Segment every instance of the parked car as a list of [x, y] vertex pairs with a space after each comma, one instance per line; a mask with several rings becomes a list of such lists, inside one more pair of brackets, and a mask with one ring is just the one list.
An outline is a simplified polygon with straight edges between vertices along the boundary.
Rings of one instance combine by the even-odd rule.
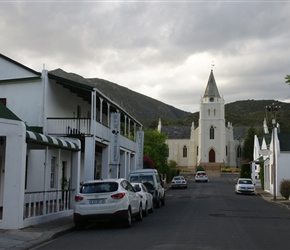
[[76, 228], [80, 229], [85, 227], [89, 223], [101, 220], [110, 220], [121, 221], [124, 227], [131, 227], [132, 217], [135, 217], [137, 221], [142, 221], [143, 216], [142, 211], [142, 202], [140, 196], [131, 184], [126, 179], [120, 178], [122, 179], [116, 179], [96, 180], [85, 182], [81, 187], [79, 193], [75, 196], [74, 213], [74, 221]]
[[143, 215], [144, 217], [148, 216], [149, 212], [153, 212], [154, 209], [153, 196], [146, 187], [143, 183], [131, 183], [136, 191], [138, 192], [141, 198], [142, 203], [142, 207]]
[[173, 177], [173, 178], [171, 182], [171, 187], [172, 189], [177, 188], [187, 188], [187, 182], [185, 178], [183, 177], [185, 176], [177, 176]]
[[163, 183], [160, 179], [158, 172], [156, 169], [138, 169], [140, 170], [136, 170], [129, 173], [128, 180], [131, 182], [140, 182], [144, 184], [152, 195], [153, 195], [154, 205], [156, 207], [160, 209], [161, 205], [165, 205], [165, 192]]
[[255, 194], [255, 186], [253, 182], [252, 183], [252, 179], [248, 178], [239, 178], [236, 184], [235, 185], [235, 192], [238, 194]]
[[195, 177], [195, 182], [209, 182], [209, 179], [207, 174], [206, 171], [197, 171]]

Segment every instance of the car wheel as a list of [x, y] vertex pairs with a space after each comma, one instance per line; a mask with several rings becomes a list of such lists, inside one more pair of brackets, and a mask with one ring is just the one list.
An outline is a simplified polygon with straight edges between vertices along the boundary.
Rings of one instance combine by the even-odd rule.
[[161, 199], [159, 197], [156, 202], [156, 208], [160, 208], [161, 206]]
[[127, 215], [123, 222], [123, 226], [126, 228], [130, 228], [132, 223], [132, 219], [130, 207], [127, 211]]
[[75, 227], [77, 230], [81, 230], [85, 228], [86, 226], [87, 225], [83, 222], [75, 222]]
[[151, 213], [155, 212], [154, 211], [154, 203], [152, 199], [152, 205], [150, 210], [148, 211]]
[[138, 221], [142, 221], [143, 217], [142, 205], [140, 203], [138, 215], [136, 217], [137, 222]]
[[146, 217], [147, 217], [149, 213], [148, 209], [148, 205], [146, 201], [145, 210], [143, 212], [143, 216]]

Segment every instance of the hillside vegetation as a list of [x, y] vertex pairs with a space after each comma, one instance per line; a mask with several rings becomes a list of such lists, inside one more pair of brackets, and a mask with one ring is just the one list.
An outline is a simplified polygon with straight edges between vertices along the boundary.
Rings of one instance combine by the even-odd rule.
[[[159, 118], [162, 117], [162, 125], [189, 125], [194, 121], [196, 125], [198, 124], [199, 112], [192, 113], [181, 110], [149, 97], [141, 94], [119, 85], [102, 79], [94, 78], [92, 79], [87, 79], [109, 98], [122, 107], [133, 116], [142, 123], [145, 127], [154, 129], [157, 128]], [[282, 108], [277, 113], [276, 119], [280, 126], [281, 131], [290, 131], [290, 104], [273, 100], [242, 100], [231, 103], [225, 105], [225, 116], [226, 122], [231, 122], [233, 126], [262, 127], [264, 118], [267, 118], [268, 122], [268, 126], [271, 126], [272, 112], [266, 112], [266, 107], [274, 103]]]

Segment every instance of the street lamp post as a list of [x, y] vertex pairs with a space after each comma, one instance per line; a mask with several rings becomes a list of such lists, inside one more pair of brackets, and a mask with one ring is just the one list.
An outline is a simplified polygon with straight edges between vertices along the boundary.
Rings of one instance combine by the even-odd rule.
[[273, 199], [276, 200], [276, 191], [277, 187], [276, 172], [276, 144], [276, 140], [275, 136], [276, 132], [276, 115], [277, 111], [282, 107], [278, 106], [276, 106], [273, 102], [272, 105], [268, 106], [266, 106], [266, 109], [267, 111], [272, 113], [272, 124], [273, 128], [272, 132], [273, 136], [273, 190], [274, 194], [273, 195]]

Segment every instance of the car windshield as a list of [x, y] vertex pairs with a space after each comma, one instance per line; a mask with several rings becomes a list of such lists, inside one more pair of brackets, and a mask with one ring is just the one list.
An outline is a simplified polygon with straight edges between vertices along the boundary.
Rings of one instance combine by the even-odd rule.
[[250, 180], [239, 180], [239, 184], [252, 184], [252, 181]]
[[112, 192], [117, 191], [118, 187], [118, 183], [114, 182], [101, 182], [99, 183], [88, 183], [84, 184], [81, 188], [80, 193], [88, 194], [89, 193], [97, 193]]
[[201, 173], [197, 173], [197, 175], [205, 175], [207, 173], [202, 172]]
[[184, 178], [182, 177], [174, 177], [174, 180], [184, 180]]
[[139, 182], [144, 183], [148, 182], [152, 184], [153, 185], [154, 185], [153, 176], [151, 175], [141, 175], [137, 176], [131, 176], [130, 178], [130, 182]]

